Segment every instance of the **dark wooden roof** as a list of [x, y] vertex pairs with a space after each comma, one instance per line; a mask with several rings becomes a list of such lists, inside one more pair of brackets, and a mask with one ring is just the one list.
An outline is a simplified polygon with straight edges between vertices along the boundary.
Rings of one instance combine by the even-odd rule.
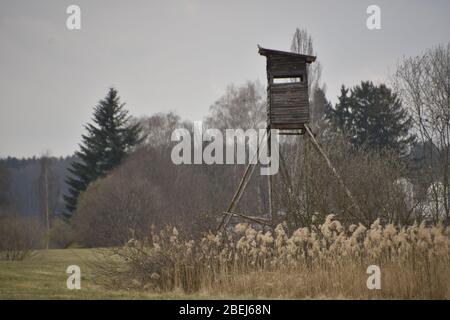
[[316, 57], [314, 56], [306, 55], [290, 52], [276, 50], [263, 48], [258, 45], [258, 50], [259, 54], [267, 57], [272, 56], [281, 56], [297, 58], [301, 59], [307, 62], [307, 63], [311, 63], [315, 61]]

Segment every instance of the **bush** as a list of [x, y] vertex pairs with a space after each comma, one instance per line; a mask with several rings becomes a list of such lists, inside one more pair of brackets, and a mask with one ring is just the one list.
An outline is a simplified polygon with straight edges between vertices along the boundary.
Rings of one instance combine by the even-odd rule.
[[74, 223], [75, 239], [81, 244], [88, 247], [111, 246], [123, 245], [131, 236], [143, 234], [152, 220], [157, 222], [159, 216], [158, 203], [158, 190], [154, 187], [150, 176], [145, 168], [148, 164], [144, 162], [132, 161], [117, 168], [109, 175], [92, 183], [80, 196], [73, 222]]
[[56, 218], [56, 219], [52, 221], [52, 226], [50, 230], [49, 236], [50, 240], [50, 246], [53, 248], [66, 248], [70, 246], [74, 241], [74, 237], [72, 227], [67, 223], [60, 218]]
[[16, 215], [8, 214], [0, 217], [0, 260], [22, 260], [29, 254], [32, 249], [42, 248], [43, 231], [39, 223], [35, 219], [22, 217]]
[[[91, 247], [123, 245], [131, 236], [139, 238], [145, 236], [149, 225], [174, 225], [196, 235], [217, 225], [215, 218], [223, 212], [225, 199], [230, 199], [235, 187], [234, 181], [227, 181], [216, 173], [233, 169], [226, 166], [217, 165], [218, 171], [204, 166], [184, 165], [179, 166], [172, 163], [169, 150], [161, 151], [148, 147], [137, 150], [132, 154], [118, 167], [107, 176], [91, 184], [78, 200], [77, 210], [73, 220], [76, 240], [82, 245]], [[230, 189], [225, 190], [224, 184], [230, 185]]]
[[[302, 144], [298, 152], [295, 146], [285, 145], [283, 152], [286, 157], [286, 164], [290, 167], [287, 175], [281, 170], [275, 178], [275, 207], [286, 214], [290, 231], [313, 223], [313, 214], [318, 213], [323, 220], [330, 212], [335, 214], [341, 222], [347, 225], [360, 222], [369, 225], [379, 218], [385, 223], [390, 223], [407, 225], [421, 219], [421, 215], [413, 211], [410, 204], [412, 195], [407, 193], [398, 181], [408, 176], [405, 163], [394, 154], [388, 152], [380, 153], [356, 149], [341, 137], [335, 136], [322, 139], [322, 144], [333, 165], [352, 194], [359, 208], [354, 205], [320, 154], [314, 150], [312, 143]], [[286, 181], [291, 181], [290, 188], [286, 185]]]

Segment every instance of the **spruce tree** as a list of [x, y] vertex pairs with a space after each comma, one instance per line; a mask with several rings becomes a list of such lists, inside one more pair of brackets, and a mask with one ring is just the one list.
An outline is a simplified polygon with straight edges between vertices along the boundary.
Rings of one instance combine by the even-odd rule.
[[348, 126], [350, 121], [347, 119], [350, 119], [350, 113], [349, 109], [350, 107], [350, 103], [348, 94], [350, 90], [343, 85], [341, 87], [341, 95], [337, 98], [339, 100], [334, 109], [332, 108], [327, 109], [326, 116], [332, 126], [333, 130], [344, 133], [349, 130]]
[[140, 141], [141, 129], [139, 124], [133, 124], [127, 110], [124, 109], [125, 104], [120, 102], [117, 90], [110, 88], [106, 97], [95, 106], [92, 120], [93, 124], [84, 125], [87, 133], [82, 135], [82, 142], [79, 146], [80, 150], [75, 153], [76, 159], [68, 170], [71, 174], [66, 181], [69, 187], [69, 195], [64, 196], [66, 207], [69, 212], [73, 212], [76, 208], [79, 195], [87, 188], [90, 183], [103, 176], [119, 164], [130, 149]]
[[390, 89], [383, 84], [377, 86], [368, 80], [351, 89], [350, 95], [347, 94], [349, 90], [342, 86], [339, 100], [334, 109], [329, 111], [327, 117], [335, 130], [348, 136], [354, 146], [368, 148], [379, 151], [388, 149], [393, 150], [403, 155], [409, 146], [414, 141], [414, 137], [410, 132], [412, 126], [411, 119], [398, 96]]

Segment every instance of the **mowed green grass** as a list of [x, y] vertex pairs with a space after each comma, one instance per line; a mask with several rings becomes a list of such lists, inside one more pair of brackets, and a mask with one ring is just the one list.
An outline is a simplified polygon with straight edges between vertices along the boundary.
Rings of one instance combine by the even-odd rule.
[[[96, 260], [97, 255], [96, 250], [88, 249], [53, 249], [36, 251], [22, 261], [0, 261], [0, 300], [11, 299], [177, 299], [200, 298], [200, 297], [186, 296], [182, 294], [172, 294], [160, 295], [137, 291], [110, 290], [100, 285], [95, 283], [95, 275], [92, 269], [92, 265]], [[81, 290], [68, 290], [66, 282], [69, 275], [65, 271], [69, 265], [78, 265], [81, 270]]]

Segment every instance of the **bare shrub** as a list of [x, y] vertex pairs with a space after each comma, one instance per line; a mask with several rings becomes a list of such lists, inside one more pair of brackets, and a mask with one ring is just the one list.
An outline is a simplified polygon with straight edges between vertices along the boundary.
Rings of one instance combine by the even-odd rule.
[[43, 230], [38, 220], [32, 218], [22, 217], [17, 214], [0, 214], [0, 260], [23, 260], [31, 251], [33, 249], [42, 248]]
[[74, 241], [74, 236], [72, 227], [70, 224], [59, 218], [52, 220], [52, 225], [49, 234], [49, 240], [51, 248], [66, 248], [70, 246]]
[[[161, 225], [169, 224], [197, 236], [206, 231], [216, 227], [217, 221], [226, 207], [226, 202], [231, 199], [245, 166], [241, 165], [174, 165], [170, 157], [170, 150], [165, 146], [156, 148], [145, 146], [136, 151], [106, 177], [91, 184], [80, 197], [77, 210], [73, 220], [76, 240], [89, 247], [123, 245], [131, 235], [138, 240], [146, 235], [148, 226], [152, 224]], [[249, 185], [246, 193], [240, 204], [242, 209], [263, 214], [265, 209], [262, 200], [261, 183], [263, 179], [256, 176]]]
[[152, 228], [148, 237], [141, 240], [131, 239], [122, 247], [100, 252], [99, 258], [95, 265], [100, 282], [113, 287], [151, 290], [157, 292], [166, 292], [180, 288], [189, 293], [199, 290], [202, 266], [200, 261], [191, 259], [196, 255], [191, 251], [196, 249], [193, 241], [180, 241], [178, 230], [174, 227], [167, 227], [159, 231]]
[[313, 216], [318, 214], [322, 219], [331, 212], [335, 214], [341, 222], [347, 225], [360, 222], [369, 225], [379, 217], [384, 223], [391, 222], [397, 224], [409, 224], [421, 218], [410, 204], [411, 197], [397, 181], [402, 178], [407, 176], [406, 164], [394, 154], [388, 152], [380, 153], [359, 150], [350, 145], [342, 136], [322, 137], [321, 144], [332, 163], [342, 178], [346, 186], [350, 190], [360, 209], [356, 208], [322, 157], [315, 149], [310, 140], [302, 141], [300, 147], [294, 144], [284, 143], [281, 151], [287, 164], [297, 164], [280, 169], [280, 173], [275, 177], [275, 188], [276, 194], [275, 205], [278, 211], [285, 215], [290, 230], [309, 225], [314, 223]]
[[160, 203], [158, 190], [154, 185], [148, 172], [152, 166], [151, 162], [130, 160], [127, 165], [120, 166], [106, 177], [91, 184], [85, 192], [81, 194], [74, 219], [75, 238], [82, 244], [89, 247], [122, 245], [132, 236], [142, 235], [152, 220], [158, 222], [159, 210], [157, 204]]

